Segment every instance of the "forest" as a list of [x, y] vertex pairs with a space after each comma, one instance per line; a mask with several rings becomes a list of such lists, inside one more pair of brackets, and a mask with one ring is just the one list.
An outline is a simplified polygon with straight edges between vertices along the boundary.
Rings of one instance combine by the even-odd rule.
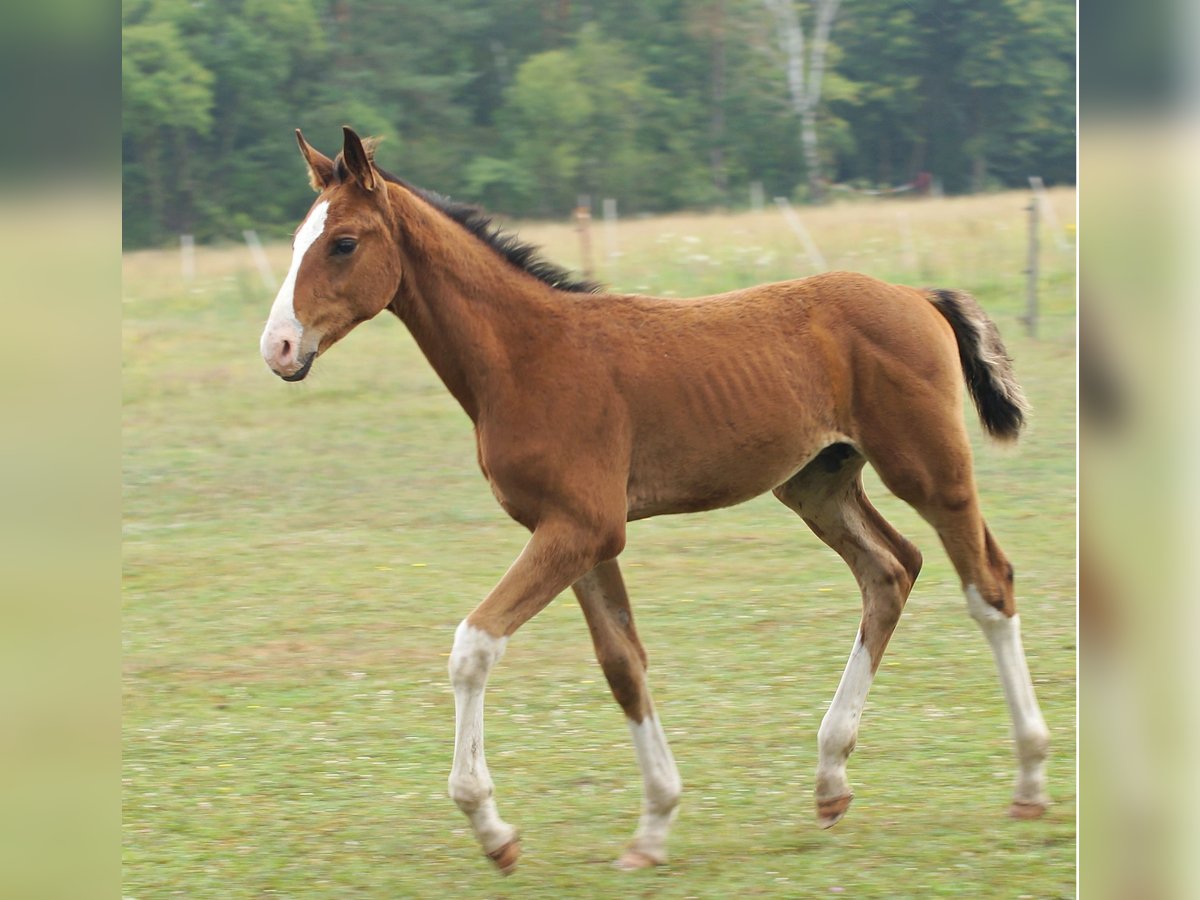
[[123, 241], [127, 248], [166, 245], [187, 232], [203, 243], [235, 239], [248, 227], [278, 238], [292, 228], [311, 197], [292, 133], [298, 126], [318, 148], [332, 154], [340, 145], [340, 125], [382, 138], [380, 163], [406, 180], [515, 218], [562, 218], [584, 197], [616, 199], [622, 214], [746, 207], [752, 184], [797, 203], [823, 203], [857, 192], [928, 189], [954, 194], [1021, 186], [1034, 174], [1050, 185], [1075, 183], [1075, 4], [1069, 0], [517, 0], [503, 3], [455, 0], [128, 0], [123, 5]]

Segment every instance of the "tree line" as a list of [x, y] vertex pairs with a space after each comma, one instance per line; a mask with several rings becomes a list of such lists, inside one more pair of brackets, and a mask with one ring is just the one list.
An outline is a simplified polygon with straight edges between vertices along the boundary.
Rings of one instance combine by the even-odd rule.
[[129, 248], [167, 243], [186, 231], [200, 240], [232, 239], [243, 228], [289, 228], [310, 198], [291, 130], [300, 126], [315, 145], [331, 154], [340, 144], [340, 125], [382, 137], [381, 162], [406, 180], [519, 217], [563, 217], [583, 195], [616, 198], [623, 213], [745, 205], [751, 182], [801, 203], [826, 200], [833, 185], [878, 189], [929, 181], [952, 193], [1019, 185], [1034, 173], [1051, 183], [1073, 183], [1075, 158], [1075, 7], [1072, 0], [515, 0], [503, 3], [455, 0], [128, 0], [123, 5], [123, 109], [124, 238]]

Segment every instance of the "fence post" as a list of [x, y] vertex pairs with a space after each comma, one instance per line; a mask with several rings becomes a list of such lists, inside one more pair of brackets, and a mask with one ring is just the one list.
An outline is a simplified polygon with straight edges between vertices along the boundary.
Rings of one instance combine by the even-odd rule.
[[594, 275], [594, 271], [592, 255], [590, 226], [591, 220], [591, 199], [589, 195], [579, 195], [574, 213], [575, 223], [580, 245], [581, 272], [586, 278], [591, 279]]
[[181, 262], [181, 272], [184, 282], [189, 285], [193, 282], [195, 275], [195, 246], [193, 234], [180, 234]]
[[751, 210], [755, 213], [761, 213], [763, 210], [765, 193], [762, 181], [755, 180], [750, 183], [750, 202]]
[[1040, 176], [1030, 176], [1028, 179], [1037, 201], [1041, 208], [1041, 214], [1049, 228], [1059, 250], [1065, 252], [1069, 250], [1070, 246], [1064, 235], [1045, 187], [1043, 180]]
[[606, 272], [606, 280], [614, 283], [617, 279], [617, 259], [620, 254], [617, 244], [617, 202], [615, 198], [604, 198], [602, 204], [604, 220], [604, 231], [606, 248], [608, 259], [608, 272]]
[[1027, 306], [1025, 314], [1022, 318], [1026, 326], [1028, 335], [1032, 338], [1037, 338], [1039, 263], [1039, 205], [1037, 196], [1031, 196], [1030, 203], [1026, 208], [1029, 214], [1029, 229], [1027, 273]]
[[278, 287], [273, 271], [256, 231], [248, 229], [243, 231], [243, 236], [247, 244], [253, 261], [259, 273], [261, 279], [268, 293], [274, 293]]

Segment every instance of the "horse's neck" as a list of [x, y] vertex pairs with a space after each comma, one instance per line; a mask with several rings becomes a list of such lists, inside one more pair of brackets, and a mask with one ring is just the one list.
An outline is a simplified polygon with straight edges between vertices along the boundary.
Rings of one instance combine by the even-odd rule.
[[512, 384], [513, 354], [526, 347], [531, 340], [549, 340], [563, 313], [551, 290], [510, 266], [492, 250], [447, 217], [406, 193], [400, 217], [403, 224], [398, 240], [403, 259], [403, 285], [392, 309], [404, 322], [431, 365], [474, 422], [495, 394]]

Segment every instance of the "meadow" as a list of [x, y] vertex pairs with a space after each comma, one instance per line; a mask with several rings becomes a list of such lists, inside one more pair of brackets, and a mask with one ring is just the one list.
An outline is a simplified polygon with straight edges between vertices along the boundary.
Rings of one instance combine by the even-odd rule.
[[[426, 897], [1075, 896], [1075, 256], [1044, 237], [1040, 337], [1023, 334], [1026, 194], [846, 203], [801, 213], [831, 268], [857, 269], [892, 281], [971, 290], [999, 324], [1035, 410], [1031, 428], [1014, 450], [986, 443], [968, 407], [984, 512], [1014, 566], [1028, 660], [1052, 737], [1049, 814], [1033, 823], [1005, 817], [1015, 765], [996, 669], [932, 529], [869, 476], [868, 492], [886, 517], [923, 550], [926, 564], [874, 683], [848, 773], [856, 796], [847, 817], [830, 832], [817, 829], [811, 797], [818, 725], [835, 689], [858, 625], [859, 593], [843, 562], [770, 495], [729, 510], [633, 523], [622, 559], [660, 713], [686, 788], [665, 868], [626, 875], [610, 865], [636, 824], [641, 788], [625, 723], [594, 660], [586, 627], [569, 591], [522, 629], [490, 679], [485, 728], [500, 812], [522, 830], [524, 858], [507, 880], [486, 861], [445, 789], [453, 741], [453, 700], [445, 670], [454, 628], [518, 554], [526, 534], [500, 511], [478, 471], [470, 423], [390, 315], [365, 324], [321, 359], [305, 383], [285, 386], [263, 366], [257, 343], [271, 300], [243, 245], [198, 249], [194, 280], [182, 279], [178, 251], [133, 252], [124, 258], [123, 391], [124, 896], [131, 898]], [[814, 269], [775, 209], [622, 221], [611, 235], [596, 221], [592, 237], [598, 276], [622, 290], [684, 296], [810, 274]], [[571, 223], [516, 223], [520, 233], [566, 265], [579, 265], [578, 239]], [[1074, 191], [1049, 195], [1068, 230], [1074, 221]], [[278, 276], [291, 252], [284, 241], [266, 247]]]

